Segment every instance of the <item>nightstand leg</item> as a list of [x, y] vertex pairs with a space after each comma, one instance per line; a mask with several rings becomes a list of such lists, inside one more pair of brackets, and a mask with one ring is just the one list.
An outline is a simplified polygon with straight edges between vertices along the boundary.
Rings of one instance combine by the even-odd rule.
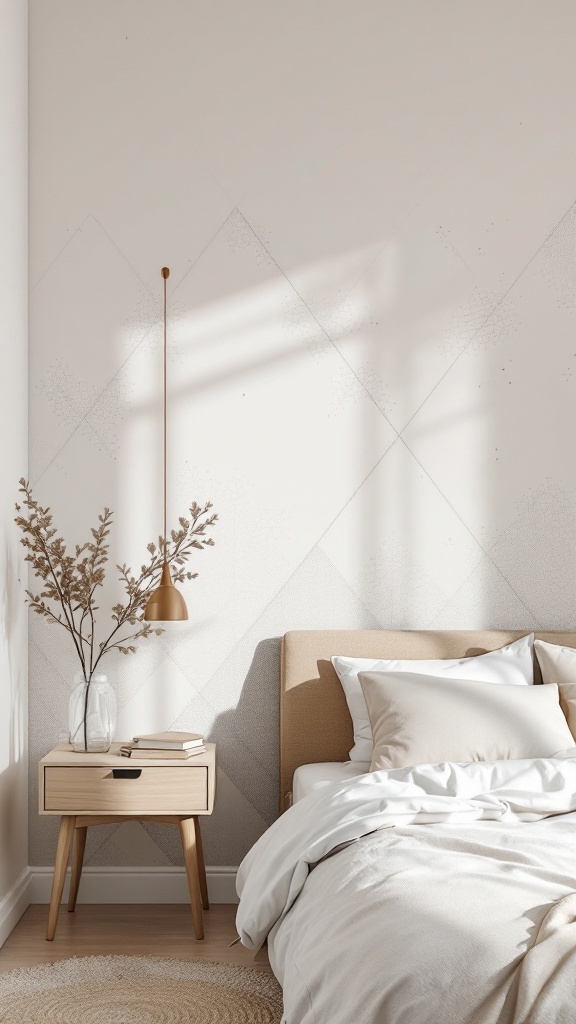
[[56, 855], [50, 903], [46, 939], [51, 942], [54, 937], [63, 890], [66, 872], [75, 826], [75, 816], [62, 816], [60, 826]]
[[200, 825], [199, 817], [194, 815], [194, 822], [196, 845], [198, 865], [198, 871], [200, 888], [202, 900], [202, 905], [204, 910], [209, 910], [209, 904], [206, 874]]
[[87, 827], [75, 828], [75, 836], [71, 875], [68, 904], [68, 912], [73, 912], [75, 909], [82, 871], [87, 832]]
[[184, 818], [179, 820], [179, 826], [183, 849], [190, 895], [192, 913], [196, 939], [204, 939], [202, 901], [199, 879], [195, 824], [193, 818]]

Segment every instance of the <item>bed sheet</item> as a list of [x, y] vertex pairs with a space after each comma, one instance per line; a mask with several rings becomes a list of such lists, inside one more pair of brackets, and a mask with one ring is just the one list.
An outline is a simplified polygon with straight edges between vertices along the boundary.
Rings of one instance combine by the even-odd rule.
[[334, 782], [339, 782], [358, 777], [368, 772], [371, 765], [348, 761], [349, 762], [323, 762], [312, 764], [305, 764], [296, 769], [293, 780], [292, 797], [292, 804], [296, 803], [312, 792]]

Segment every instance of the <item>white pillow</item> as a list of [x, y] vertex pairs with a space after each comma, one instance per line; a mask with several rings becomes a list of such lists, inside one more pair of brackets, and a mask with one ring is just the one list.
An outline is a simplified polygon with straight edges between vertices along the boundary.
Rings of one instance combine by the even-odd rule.
[[558, 685], [560, 697], [560, 704], [573, 737], [576, 741], [576, 650], [571, 648], [547, 643], [536, 639], [534, 644], [536, 656], [540, 667], [544, 684], [554, 684]]
[[374, 743], [371, 771], [383, 769], [398, 769], [425, 763], [486, 761], [551, 757], [573, 745], [572, 737], [559, 703], [558, 685], [543, 686], [491, 685], [471, 680], [446, 677], [427, 677], [418, 673], [363, 673], [359, 677], [372, 724]]
[[533, 653], [534, 634], [530, 634], [500, 649], [477, 656], [450, 660], [398, 660], [368, 659], [333, 656], [331, 660], [344, 690], [354, 729], [354, 745], [349, 754], [350, 760], [360, 762], [370, 762], [372, 758], [373, 739], [368, 713], [358, 674], [363, 671], [412, 673], [431, 676], [444, 676], [459, 679], [472, 679], [483, 682], [511, 684], [533, 684]]

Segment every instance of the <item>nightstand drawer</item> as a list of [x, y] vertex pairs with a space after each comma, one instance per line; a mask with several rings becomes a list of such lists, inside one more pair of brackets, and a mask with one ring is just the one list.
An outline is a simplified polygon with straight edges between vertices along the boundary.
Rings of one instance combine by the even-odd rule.
[[136, 814], [144, 812], [162, 814], [190, 814], [208, 809], [208, 768], [204, 766], [190, 767], [176, 767], [166, 766], [138, 768], [133, 765], [123, 768], [79, 766], [73, 767], [44, 766], [44, 810], [63, 813], [85, 813]]

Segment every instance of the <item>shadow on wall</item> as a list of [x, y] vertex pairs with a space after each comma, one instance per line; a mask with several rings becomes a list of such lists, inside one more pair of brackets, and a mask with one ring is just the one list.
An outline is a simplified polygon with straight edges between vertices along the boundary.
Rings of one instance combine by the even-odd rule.
[[25, 684], [21, 654], [19, 650], [26, 615], [19, 575], [22, 570], [15, 557], [13, 544], [5, 543], [3, 563], [5, 568], [1, 582], [0, 621], [2, 625], [2, 650], [6, 664], [2, 682], [2, 705], [0, 727], [6, 734], [0, 746], [0, 773], [21, 760], [25, 749], [23, 706], [25, 699]]
[[[218, 743], [218, 766], [230, 782], [238, 788], [268, 826], [278, 815], [279, 772], [278, 766], [280, 674], [280, 636], [263, 640], [257, 644], [235, 706], [217, 715], [206, 736], [207, 741]], [[241, 819], [241, 808], [236, 818], [234, 802], [227, 802], [226, 815], [213, 815], [201, 822], [207, 864], [238, 864], [248, 851], [244, 828], [254, 829]], [[143, 827], [172, 863], [183, 864], [181, 845], [176, 831], [154, 823], [145, 823]], [[227, 783], [220, 774], [220, 786]]]
[[26, 674], [25, 649], [26, 609], [22, 598], [20, 578], [22, 567], [16, 556], [16, 542], [13, 537], [9, 544], [5, 538], [0, 573], [0, 620], [2, 632], [0, 646], [0, 847], [2, 854], [0, 865], [0, 893], [4, 892], [5, 880], [10, 884], [15, 880], [4, 875], [12, 870], [13, 863], [26, 864], [26, 829], [21, 830], [20, 823], [26, 800], [26, 774], [21, 765], [26, 753]]
[[[235, 707], [218, 715], [208, 738], [219, 745], [219, 762], [225, 771], [234, 769], [233, 774], [237, 773], [237, 765], [230, 765], [228, 770], [226, 749], [229, 739], [254, 747], [254, 732], [261, 735], [261, 759], [255, 754], [256, 759], [261, 761], [262, 771], [253, 782], [262, 793], [270, 794], [276, 801], [279, 782], [277, 760], [279, 729], [280, 683], [280, 660], [281, 638], [277, 637], [260, 641], [257, 645]], [[275, 757], [272, 762], [268, 756], [271, 743], [275, 746]]]

